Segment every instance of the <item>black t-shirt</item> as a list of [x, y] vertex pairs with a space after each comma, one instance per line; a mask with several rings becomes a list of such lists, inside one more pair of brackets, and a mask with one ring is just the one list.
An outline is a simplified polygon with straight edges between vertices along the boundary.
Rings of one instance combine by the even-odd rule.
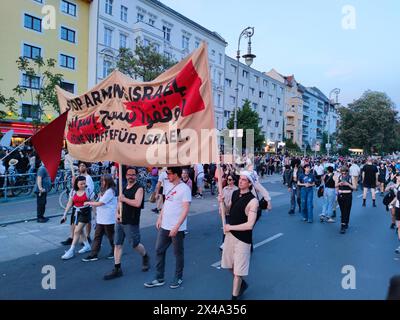
[[[123, 202], [122, 220], [122, 224], [124, 224], [139, 225], [141, 209], [145, 208], [144, 207], [144, 193], [142, 203], [140, 208], [137, 208], [129, 205]], [[135, 197], [136, 193], [139, 188], [143, 189], [144, 188], [137, 183], [136, 183], [130, 188], [128, 190], [126, 186], [123, 190], [123, 192], [124, 196], [129, 199], [135, 199]]]
[[365, 164], [363, 167], [362, 171], [365, 173], [364, 178], [364, 183], [367, 184], [372, 184], [376, 183], [376, 173], [378, 173], [378, 170], [376, 166], [375, 165]]

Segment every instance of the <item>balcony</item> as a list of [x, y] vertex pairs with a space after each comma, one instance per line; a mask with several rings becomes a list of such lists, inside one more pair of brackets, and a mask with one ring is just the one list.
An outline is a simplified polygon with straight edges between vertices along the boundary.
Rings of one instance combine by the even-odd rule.
[[295, 124], [293, 123], [287, 123], [286, 126], [286, 130], [290, 131], [294, 131], [295, 129]]

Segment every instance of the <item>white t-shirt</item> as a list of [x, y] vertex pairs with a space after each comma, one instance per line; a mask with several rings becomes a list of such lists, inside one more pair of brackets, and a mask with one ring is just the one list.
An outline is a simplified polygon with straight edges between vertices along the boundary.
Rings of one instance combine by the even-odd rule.
[[88, 191], [91, 196], [93, 196], [94, 188], [94, 184], [93, 180], [91, 176], [87, 174], [88, 175], [84, 175], [86, 179], [86, 184]]
[[360, 174], [360, 167], [356, 164], [352, 164], [350, 167], [349, 172], [350, 176], [359, 176]]
[[115, 224], [115, 220], [117, 207], [117, 198], [115, 195], [114, 191], [112, 189], [108, 189], [104, 194], [104, 195], [100, 197], [99, 202], [105, 203], [104, 204], [104, 205], [96, 208], [96, 220], [97, 224], [107, 225], [114, 224]]
[[167, 171], [162, 171], [159, 175], [158, 182], [161, 182], [163, 189], [163, 195], [166, 195], [168, 192], [173, 186], [169, 181], [168, 176], [166, 172]]
[[322, 176], [324, 173], [324, 166], [320, 164], [321, 165], [316, 165], [315, 164], [314, 169], [317, 174], [317, 175]]
[[[172, 184], [173, 188], [166, 196], [166, 199], [164, 203], [163, 210], [162, 224], [161, 227], [166, 230], [172, 230], [176, 225], [182, 213], [183, 209], [183, 202], [191, 202], [191, 191], [189, 187], [184, 183], [180, 182], [179, 184], [174, 187]], [[187, 228], [187, 218], [181, 225], [178, 231], [185, 231]]]
[[202, 164], [196, 164], [197, 177], [194, 178], [204, 177], [204, 169]]

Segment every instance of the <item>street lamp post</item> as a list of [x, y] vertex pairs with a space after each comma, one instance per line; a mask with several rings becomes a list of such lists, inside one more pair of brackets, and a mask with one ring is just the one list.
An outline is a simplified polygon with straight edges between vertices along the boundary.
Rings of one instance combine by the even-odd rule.
[[327, 141], [329, 148], [327, 148], [327, 154], [328, 158], [330, 154], [330, 111], [331, 97], [334, 92], [336, 95], [336, 104], [338, 101], [338, 96], [340, 92], [340, 90], [339, 88], [335, 88], [331, 90], [329, 94], [328, 111], [328, 141]]
[[236, 55], [237, 60], [237, 64], [236, 99], [236, 105], [234, 111], [234, 130], [233, 153], [233, 159], [236, 164], [237, 150], [237, 113], [239, 102], [238, 103], [239, 97], [239, 79], [240, 59], [241, 55], [240, 54], [240, 42], [242, 37], [248, 38], [248, 49], [247, 54], [243, 55], [246, 65], [250, 67], [253, 62], [253, 60], [256, 56], [251, 52], [251, 38], [254, 34], [254, 27], [248, 27], [242, 31], [239, 37], [238, 44], [237, 57]]

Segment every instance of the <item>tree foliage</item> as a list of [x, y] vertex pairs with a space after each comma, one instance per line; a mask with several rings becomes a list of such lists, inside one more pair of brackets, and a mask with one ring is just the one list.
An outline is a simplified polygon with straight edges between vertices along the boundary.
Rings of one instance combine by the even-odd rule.
[[[244, 133], [245, 133], [247, 129], [254, 129], [254, 148], [260, 150], [263, 146], [265, 137], [261, 133], [261, 128], [258, 126], [259, 122], [259, 117], [258, 113], [251, 108], [249, 100], [246, 100], [242, 108], [238, 109], [237, 114], [237, 129], [243, 129]], [[234, 113], [233, 113], [227, 124], [228, 129], [234, 129]], [[243, 147], [246, 148], [245, 134], [243, 140]]]
[[345, 148], [362, 148], [366, 154], [374, 153], [391, 152], [399, 149], [398, 133], [400, 133], [400, 128], [394, 104], [385, 93], [372, 91], [366, 91], [359, 99], [348, 105], [348, 107], [343, 107], [339, 109], [341, 120], [339, 127], [339, 131], [338, 138]]
[[[31, 86], [23, 86], [18, 84], [13, 90], [14, 94], [18, 96], [21, 102], [27, 100], [27, 93], [32, 103], [30, 104], [37, 107], [37, 117], [32, 121], [40, 123], [44, 114], [45, 110], [60, 113], [60, 107], [59, 105], [55, 87], [60, 86], [63, 79], [63, 75], [53, 71], [56, 66], [56, 60], [52, 58], [45, 60], [41, 57], [38, 57], [34, 59], [28, 59], [24, 57], [18, 57], [20, 58], [16, 61], [19, 72], [20, 71], [31, 79]], [[39, 79], [38, 85], [32, 85], [36, 81], [32, 79]]]
[[117, 58], [116, 66], [119, 71], [135, 79], [140, 79], [144, 81], [151, 81], [175, 64], [176, 62], [169, 58], [159, 53], [153, 45], [143, 46], [139, 44], [136, 47], [134, 52], [128, 48], [120, 48]]

